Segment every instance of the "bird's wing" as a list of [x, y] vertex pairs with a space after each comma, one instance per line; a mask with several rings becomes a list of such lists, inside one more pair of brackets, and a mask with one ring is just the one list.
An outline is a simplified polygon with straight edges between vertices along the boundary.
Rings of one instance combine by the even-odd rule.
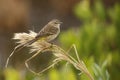
[[36, 38], [43, 37], [56, 34], [58, 30], [59, 29], [50, 25], [49, 26], [45, 26], [38, 34], [36, 37]]

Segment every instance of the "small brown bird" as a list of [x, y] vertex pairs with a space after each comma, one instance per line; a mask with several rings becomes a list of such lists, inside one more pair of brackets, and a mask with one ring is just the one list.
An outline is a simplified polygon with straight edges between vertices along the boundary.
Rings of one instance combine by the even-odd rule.
[[58, 19], [54, 19], [51, 21], [40, 30], [37, 35], [34, 39], [29, 41], [26, 43], [25, 44], [25, 45], [29, 45], [33, 43], [38, 40], [44, 40], [48, 42], [52, 41], [53, 40], [57, 37], [60, 32], [60, 24], [63, 23], [58, 20]]

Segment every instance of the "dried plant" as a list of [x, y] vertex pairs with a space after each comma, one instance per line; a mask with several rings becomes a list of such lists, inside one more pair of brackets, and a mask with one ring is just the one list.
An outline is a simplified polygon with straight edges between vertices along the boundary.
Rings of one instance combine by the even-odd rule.
[[[31, 71], [33, 73], [38, 75], [42, 73], [52, 67], [59, 62], [64, 60], [65, 61], [72, 64], [76, 69], [81, 71], [87, 75], [90, 79], [90, 80], [94, 80], [94, 79], [90, 73], [87, 69], [83, 61], [81, 60], [80, 59], [78, 55], [78, 53], [75, 45], [73, 44], [69, 50], [68, 51], [64, 51], [61, 47], [58, 46], [47, 42], [43, 40], [39, 40], [30, 45], [25, 45], [21, 47], [20, 46], [24, 44], [30, 40], [34, 39], [37, 34], [38, 33], [36, 33], [32, 31], [28, 32], [30, 33], [15, 33], [14, 37], [12, 38], [15, 40], [20, 40], [16, 42], [20, 44], [19, 45], [15, 47], [15, 48], [11, 54], [8, 58], [6, 63], [6, 67], [7, 67], [10, 57], [12, 56], [14, 52], [18, 51], [24, 47], [27, 46], [25, 47], [30, 47], [30, 53], [34, 53], [32, 52], [36, 53], [25, 61], [25, 64], [29, 71]], [[29, 67], [28, 62], [39, 54], [47, 51], [51, 51], [52, 53], [55, 57], [55, 59], [53, 61], [52, 65], [49, 66], [41, 71], [37, 73], [30, 68]], [[76, 57], [77, 57], [77, 60], [75, 59], [70, 55], [69, 54], [69, 53], [72, 48], [74, 48]]]

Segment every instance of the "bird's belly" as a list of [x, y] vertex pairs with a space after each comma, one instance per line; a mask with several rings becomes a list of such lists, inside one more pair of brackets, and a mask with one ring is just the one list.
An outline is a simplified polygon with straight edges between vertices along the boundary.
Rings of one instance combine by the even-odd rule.
[[53, 40], [57, 37], [60, 32], [60, 29], [59, 29], [56, 34], [48, 36], [45, 40], [48, 42], [52, 41]]
[[48, 42], [54, 40], [57, 36], [57, 34], [53, 35], [51, 35], [46, 38], [47, 43]]

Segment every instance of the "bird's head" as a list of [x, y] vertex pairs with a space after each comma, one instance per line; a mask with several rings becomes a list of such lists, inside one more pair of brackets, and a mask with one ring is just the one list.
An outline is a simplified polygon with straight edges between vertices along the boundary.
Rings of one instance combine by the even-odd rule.
[[60, 23], [61, 24], [63, 23], [61, 21], [57, 19], [54, 19], [47, 24], [49, 24], [54, 26], [59, 27]]

